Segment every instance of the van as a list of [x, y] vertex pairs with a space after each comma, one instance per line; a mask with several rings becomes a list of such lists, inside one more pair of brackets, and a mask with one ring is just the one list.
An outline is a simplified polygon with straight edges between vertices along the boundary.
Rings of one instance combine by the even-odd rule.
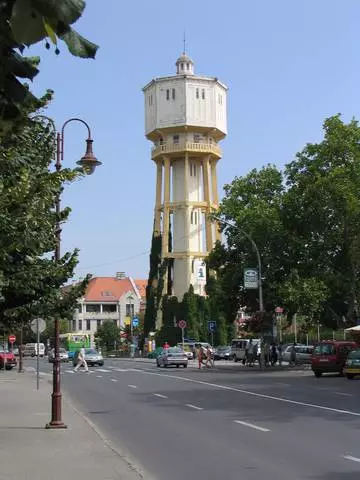
[[[244, 339], [238, 338], [240, 339], [233, 339], [231, 342], [231, 352], [230, 357], [233, 361], [237, 362], [238, 361], [243, 361], [245, 358], [246, 350], [247, 346], [250, 341], [250, 339]], [[260, 353], [261, 339], [257, 338], [258, 339], [252, 339], [252, 345], [256, 344], [258, 347], [258, 356]]]
[[33, 357], [37, 356], [37, 345], [39, 345], [39, 355], [40, 357], [44, 357], [45, 353], [45, 347], [44, 343], [38, 343], [40, 344], [34, 343], [27, 343], [25, 346], [23, 353], [23, 356], [29, 356]]
[[357, 343], [352, 341], [335, 341], [330, 340], [317, 343], [314, 347], [311, 359], [311, 367], [315, 377], [321, 377], [323, 373], [338, 373], [342, 376], [348, 353], [357, 347]]

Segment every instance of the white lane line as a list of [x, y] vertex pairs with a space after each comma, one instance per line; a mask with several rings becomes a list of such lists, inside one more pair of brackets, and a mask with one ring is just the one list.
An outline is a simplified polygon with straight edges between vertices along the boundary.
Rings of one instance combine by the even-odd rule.
[[234, 424], [235, 423], [251, 428], [252, 428], [259, 431], [264, 432], [270, 432], [270, 429], [269, 429], [262, 427], [246, 422], [238, 420], [234, 420]]
[[153, 395], [160, 398], [166, 399], [169, 398], [165, 395], [154, 393], [153, 394]]
[[119, 380], [115, 379], [111, 379], [112, 382], [117, 382]]
[[142, 370], [143, 375], [144, 374], [157, 376], [161, 376], [174, 379], [208, 386], [213, 387], [224, 390], [238, 392], [250, 396], [271, 400], [305, 407], [310, 408], [353, 416], [360, 417], [360, 412], [356, 412], [352, 411], [333, 408], [320, 405], [297, 401], [280, 397], [273, 396], [251, 391], [223, 385], [221, 385], [203, 381], [191, 379], [191, 378], [153, 372], [149, 370]]
[[333, 392], [334, 394], [342, 396], [350, 397], [354, 396], [352, 394], [341, 392], [335, 392], [337, 391]]
[[103, 369], [98, 368], [97, 370], [98, 372], [107, 373], [111, 372], [111, 370]]
[[121, 372], [128, 372], [129, 370], [128, 369], [114, 368], [114, 371]]
[[202, 409], [204, 408], [200, 407], [190, 404], [185, 404], [185, 406], [186, 406], [193, 409], [198, 410], [204, 410]]
[[66, 373], [70, 373], [73, 374], [76, 373], [72, 370], [65, 370]]
[[103, 376], [101, 375], [97, 375], [96, 378], [103, 378]]
[[128, 387], [136, 389], [138, 387], [136, 386], [131, 384], [129, 385], [128, 386]]
[[359, 458], [352, 456], [348, 455], [344, 455], [343, 457], [344, 459], [359, 463], [360, 463], [360, 458]]

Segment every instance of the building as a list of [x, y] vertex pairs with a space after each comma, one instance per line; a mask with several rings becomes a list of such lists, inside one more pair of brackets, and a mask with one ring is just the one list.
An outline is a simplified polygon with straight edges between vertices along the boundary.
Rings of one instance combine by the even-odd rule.
[[[144, 310], [144, 306], [145, 298], [141, 296], [146, 287], [146, 281], [142, 280], [134, 280], [130, 277], [128, 277], [122, 272], [118, 272], [115, 277], [95, 277], [90, 280], [87, 290], [83, 298], [79, 299], [79, 309], [75, 313], [74, 317], [71, 323], [71, 331], [94, 334], [103, 322], [109, 320], [114, 322], [118, 326], [122, 328], [129, 322], [129, 318]], [[137, 284], [144, 290], [139, 291]]]
[[194, 74], [194, 62], [184, 52], [176, 62], [176, 74], [154, 79], [143, 88], [145, 100], [145, 135], [153, 144], [151, 156], [156, 165], [156, 190], [154, 232], [162, 235], [162, 258], [173, 258], [173, 268], [171, 275], [172, 294], [181, 299], [192, 283], [195, 293], [205, 295], [206, 272], [204, 260], [220, 235], [217, 225], [209, 220], [207, 214], [218, 207], [218, 194], [216, 165], [222, 154], [219, 142], [226, 136], [227, 130], [226, 99], [228, 88], [215, 77], [200, 76]]

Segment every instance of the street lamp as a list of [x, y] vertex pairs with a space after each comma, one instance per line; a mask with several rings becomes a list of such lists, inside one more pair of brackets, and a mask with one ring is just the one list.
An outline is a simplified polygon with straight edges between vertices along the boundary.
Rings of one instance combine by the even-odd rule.
[[258, 266], [258, 280], [259, 302], [259, 309], [260, 313], [264, 312], [263, 298], [262, 281], [262, 266], [260, 253], [256, 244], [252, 237], [241, 228], [236, 225], [232, 224], [232, 223], [217, 216], [212, 216], [217, 222], [221, 223], [237, 230], [245, 237], [250, 241], [256, 253]]
[[[91, 131], [89, 125], [83, 120], [79, 118], [71, 118], [64, 123], [60, 132], [56, 132], [55, 122], [50, 118], [42, 115], [38, 115], [32, 118], [41, 118], [50, 122], [56, 135], [55, 144], [56, 159], [55, 160], [55, 167], [57, 172], [61, 171], [64, 158], [64, 132], [67, 125], [72, 122], [80, 122], [87, 128], [88, 134], [86, 141], [86, 151], [83, 157], [77, 163], [83, 170], [88, 175], [92, 174], [97, 166], [101, 165], [101, 162], [97, 160], [93, 153], [92, 148], [93, 141], [91, 135]], [[67, 428], [62, 419], [62, 397], [60, 385], [60, 367], [61, 363], [59, 355], [60, 345], [60, 320], [57, 315], [54, 324], [54, 351], [53, 374], [53, 386], [52, 399], [51, 420], [45, 427], [51, 429]], [[61, 253], [60, 249], [61, 243], [60, 208], [60, 199], [61, 195], [59, 191], [55, 202], [56, 222], [56, 239], [54, 255], [55, 262], [60, 261]]]

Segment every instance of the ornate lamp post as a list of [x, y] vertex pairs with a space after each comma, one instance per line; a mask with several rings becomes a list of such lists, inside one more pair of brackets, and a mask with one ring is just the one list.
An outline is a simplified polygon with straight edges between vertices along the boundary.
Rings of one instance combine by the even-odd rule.
[[[83, 168], [85, 173], [89, 175], [93, 173], [96, 167], [102, 164], [94, 155], [92, 149], [93, 140], [91, 136], [91, 131], [89, 125], [83, 120], [79, 118], [71, 118], [64, 123], [60, 132], [56, 132], [56, 128], [53, 120], [46, 116], [38, 115], [37, 118], [43, 118], [51, 123], [56, 134], [55, 147], [56, 145], [56, 159], [55, 166], [57, 173], [61, 170], [64, 158], [64, 131], [66, 126], [72, 122], [80, 122], [87, 128], [88, 134], [86, 141], [86, 151], [83, 157], [76, 163]], [[62, 419], [62, 397], [60, 385], [60, 367], [61, 363], [59, 355], [60, 345], [60, 320], [57, 316], [55, 319], [54, 346], [53, 379], [52, 405], [51, 414], [51, 420], [45, 427], [51, 429], [67, 428]], [[54, 258], [56, 262], [60, 260], [61, 256], [61, 252], [60, 248], [61, 244], [60, 207], [60, 191], [55, 201], [55, 209], [57, 218], [56, 229], [56, 241], [54, 254]]]

